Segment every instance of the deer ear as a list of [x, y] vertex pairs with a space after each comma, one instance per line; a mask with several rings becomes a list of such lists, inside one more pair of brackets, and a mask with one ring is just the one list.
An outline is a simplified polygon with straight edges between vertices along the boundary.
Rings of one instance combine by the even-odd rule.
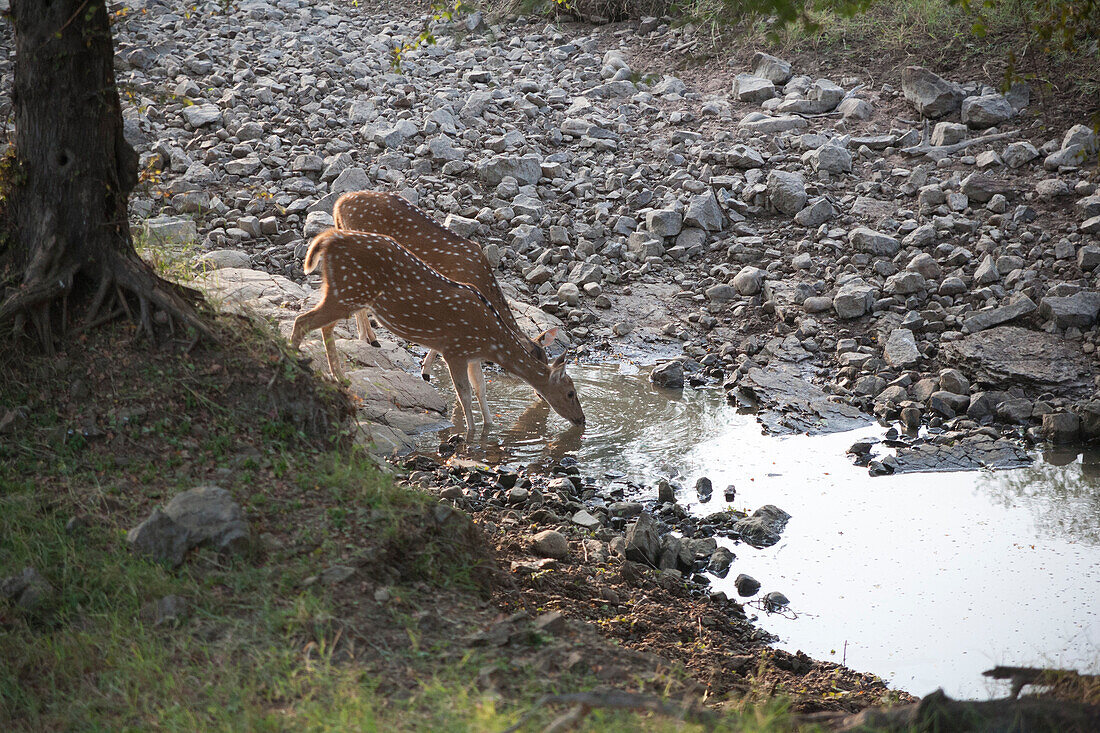
[[559, 327], [553, 327], [541, 333], [534, 341], [544, 348], [548, 348], [553, 343], [559, 332]]
[[551, 367], [554, 369], [560, 369], [564, 367], [565, 363], [566, 356], [566, 352], [563, 352], [552, 362]]

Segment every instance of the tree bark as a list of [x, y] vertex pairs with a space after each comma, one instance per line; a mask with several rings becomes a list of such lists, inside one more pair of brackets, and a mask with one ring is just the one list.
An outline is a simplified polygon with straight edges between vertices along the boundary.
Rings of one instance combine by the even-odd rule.
[[83, 302], [85, 323], [106, 321], [98, 314], [127, 312], [152, 336], [154, 308], [173, 319], [203, 331], [208, 330], [193, 307], [200, 299], [197, 293], [160, 279], [136, 254], [128, 228], [128, 196], [137, 182], [137, 154], [124, 138], [120, 102], [115, 81], [113, 44], [105, 0], [13, 0], [11, 9], [16, 51], [14, 82], [15, 172], [9, 178], [7, 213], [10, 240], [6, 259], [23, 280], [17, 287], [9, 287], [0, 300], [0, 325], [13, 322], [19, 331], [29, 319], [45, 349], [53, 351], [54, 334], [68, 331], [70, 294], [90, 295]]

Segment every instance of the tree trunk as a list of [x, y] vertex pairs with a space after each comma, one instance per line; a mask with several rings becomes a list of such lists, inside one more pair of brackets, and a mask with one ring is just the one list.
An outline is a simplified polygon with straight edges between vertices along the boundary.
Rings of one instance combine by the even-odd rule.
[[200, 299], [197, 293], [162, 280], [136, 255], [128, 228], [128, 196], [137, 182], [137, 154], [124, 138], [121, 110], [113, 68], [114, 51], [105, 0], [13, 0], [11, 9], [16, 51], [14, 82], [15, 168], [9, 174], [7, 213], [10, 240], [6, 259], [23, 280], [17, 287], [8, 288], [0, 302], [0, 325], [14, 321], [17, 331], [30, 319], [44, 348], [52, 352], [54, 334], [68, 331], [70, 295], [83, 295], [85, 326], [127, 313], [149, 334], [153, 334], [153, 310], [158, 309], [172, 319], [206, 332], [207, 328], [192, 306]]

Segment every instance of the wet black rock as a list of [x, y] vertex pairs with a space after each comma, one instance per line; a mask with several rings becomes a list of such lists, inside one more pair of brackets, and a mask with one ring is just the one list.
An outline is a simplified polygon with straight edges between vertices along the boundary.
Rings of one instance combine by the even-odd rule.
[[706, 502], [710, 499], [713, 493], [713, 486], [711, 480], [705, 476], [699, 478], [696, 483], [695, 488], [700, 501]]
[[723, 496], [726, 502], [734, 502], [736, 495], [736, 487], [730, 483], [724, 490]]
[[680, 361], [670, 361], [654, 369], [650, 376], [650, 381], [657, 386], [667, 388], [682, 388], [685, 384], [683, 366]]
[[873, 477], [878, 476], [891, 475], [895, 472], [896, 466], [896, 462], [893, 456], [887, 456], [880, 460], [872, 460], [867, 464], [869, 475]]
[[661, 479], [658, 483], [658, 501], [662, 503], [675, 503], [676, 499], [675, 492], [672, 486], [667, 480]]
[[611, 518], [631, 519], [641, 514], [643, 510], [642, 504], [634, 501], [613, 502], [607, 507], [608, 513]]
[[764, 595], [764, 605], [766, 610], [770, 612], [774, 612], [782, 610], [789, 606], [790, 601], [782, 592], [774, 591]]
[[724, 578], [728, 573], [730, 566], [735, 558], [735, 555], [728, 548], [720, 547], [712, 554], [707, 566], [707, 570], [720, 578]]
[[1080, 406], [1081, 428], [1081, 433], [1083, 438], [1090, 440], [1100, 438], [1100, 399], [1095, 399]]
[[661, 550], [657, 565], [658, 569], [676, 569], [682, 572], [690, 572], [693, 568], [693, 555], [681, 539], [675, 535], [667, 534], [661, 538]]
[[634, 522], [628, 528], [625, 538], [626, 542], [625, 553], [626, 558], [632, 561], [656, 566], [660, 557], [661, 545], [658, 523], [648, 512], [642, 512]]
[[751, 576], [741, 573], [735, 579], [734, 584], [739, 595], [743, 597], [750, 597], [754, 595], [759, 591], [761, 586], [759, 582]]
[[751, 516], [739, 521], [734, 525], [734, 529], [745, 542], [755, 547], [768, 547], [778, 542], [785, 527], [791, 515], [773, 505], [764, 505], [755, 511]]
[[1069, 444], [1077, 441], [1080, 437], [1081, 421], [1079, 416], [1071, 412], [1046, 413], [1042, 417], [1042, 434], [1045, 439], [1055, 444]]

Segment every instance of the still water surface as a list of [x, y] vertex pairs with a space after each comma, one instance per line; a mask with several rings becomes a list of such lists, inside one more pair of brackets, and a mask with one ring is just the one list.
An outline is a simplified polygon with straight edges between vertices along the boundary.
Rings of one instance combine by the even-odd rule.
[[[749, 511], [770, 502], [793, 515], [778, 545], [760, 550], [741, 544], [731, 546], [737, 557], [727, 579], [715, 579], [712, 586], [736, 597], [732, 580], [739, 573], [748, 573], [763, 583], [761, 594], [778, 589], [791, 599], [791, 614], [760, 614], [760, 625], [782, 638], [780, 646], [877, 674], [893, 686], [922, 696], [940, 686], [951, 696], [984, 697], [1004, 692], [979, 674], [996, 664], [1040, 665], [1100, 672], [1100, 454], [1060, 453], [1020, 470], [901, 475], [873, 478], [846, 458], [845, 449], [857, 439], [882, 434], [879, 426], [829, 436], [763, 436], [754, 418], [727, 404], [720, 388], [655, 391], [639, 368], [625, 363], [569, 367], [586, 410], [587, 426], [582, 433], [535, 401], [527, 384], [498, 375], [489, 375], [489, 398], [497, 426], [482, 449], [489, 459], [521, 465], [567, 455], [576, 457], [586, 475], [622, 474], [653, 489], [659, 477], [672, 477], [684, 487], [678, 499], [693, 512], [705, 514], [725, 507], [723, 488], [736, 485], [735, 507]], [[697, 477], [705, 475], [715, 483], [714, 499], [701, 505], [692, 488]], [[424, 438], [429, 446], [439, 435]]]

